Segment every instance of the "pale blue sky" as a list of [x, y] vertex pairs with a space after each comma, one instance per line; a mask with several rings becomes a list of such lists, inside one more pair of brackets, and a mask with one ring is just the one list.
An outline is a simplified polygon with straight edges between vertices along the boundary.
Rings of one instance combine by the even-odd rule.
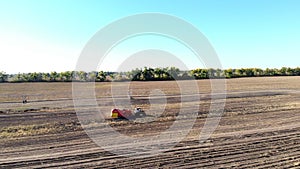
[[[215, 49], [224, 68], [256, 67], [267, 68], [278, 68], [284, 66], [295, 67], [300, 66], [300, 0], [189, 0], [167, 0], [163, 1], [157, 0], [63, 0], [0, 0], [0, 70], [8, 73], [29, 72], [41, 72], [74, 70], [77, 59], [83, 47], [94, 34], [103, 27], [112, 22], [121, 18], [135, 14], [150, 12], [155, 12], [173, 15], [185, 20], [199, 29], [208, 39]], [[190, 68], [200, 67], [204, 66], [196, 64], [188, 54], [184, 59]], [[103, 69], [115, 69], [106, 65]], [[122, 50], [114, 53], [122, 55]]]

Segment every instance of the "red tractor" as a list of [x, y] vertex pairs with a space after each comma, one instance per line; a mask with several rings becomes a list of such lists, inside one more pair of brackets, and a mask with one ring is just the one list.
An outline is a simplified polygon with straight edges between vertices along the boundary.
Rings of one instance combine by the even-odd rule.
[[130, 119], [141, 118], [146, 116], [145, 111], [140, 108], [134, 108], [136, 109], [132, 112], [131, 110], [127, 109], [122, 109], [124, 110], [118, 109], [114, 108], [116, 109], [112, 109], [111, 114], [111, 118], [116, 119], [125, 119], [129, 120]]

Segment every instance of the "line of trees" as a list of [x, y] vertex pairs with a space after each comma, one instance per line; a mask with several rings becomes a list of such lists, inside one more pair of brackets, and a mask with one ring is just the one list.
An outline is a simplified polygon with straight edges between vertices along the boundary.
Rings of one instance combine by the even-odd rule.
[[268, 68], [264, 69], [256, 68], [252, 68], [228, 69], [223, 70], [219, 69], [197, 69], [191, 70], [192, 75], [197, 79], [217, 78], [225, 77], [226, 78], [230, 78], [249, 77], [254, 77], [273, 76], [299, 76], [300, 74], [300, 67], [294, 68], [287, 67], [283, 67], [280, 69], [275, 68], [273, 69]]
[[29, 73], [8, 74], [4, 72], [0, 72], [0, 82], [61, 82], [82, 81], [82, 82], [89, 81], [95, 81], [97, 82], [108, 81], [113, 78], [108, 78], [110, 77], [108, 76], [114, 77], [112, 76], [116, 73], [110, 72], [106, 72], [100, 71], [98, 72], [94, 71], [92, 72], [76, 71], [54, 72], [46, 73], [37, 72]]
[[64, 82], [79, 81], [83, 82], [94, 81], [98, 82], [111, 81], [151, 81], [174, 80], [202, 79], [215, 78], [228, 78], [251, 77], [274, 76], [300, 76], [300, 67], [295, 68], [283, 67], [280, 69], [274, 69], [266, 68], [268, 69], [252, 68], [228, 69], [223, 70], [219, 69], [195, 69], [188, 71], [183, 71], [178, 69], [174, 67], [160, 68], [151, 68], [145, 67], [141, 69], [135, 69], [131, 71], [127, 72], [113, 72], [95, 71], [91, 72], [77, 71], [54, 72], [46, 73], [40, 73], [36, 72], [30, 73], [7, 74], [4, 72], [0, 72], [0, 82]]

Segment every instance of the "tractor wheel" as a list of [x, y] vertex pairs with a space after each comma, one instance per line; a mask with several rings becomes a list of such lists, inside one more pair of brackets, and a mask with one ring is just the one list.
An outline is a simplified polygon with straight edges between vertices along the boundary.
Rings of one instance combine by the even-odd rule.
[[138, 112], [135, 114], [136, 118], [141, 118], [146, 116], [145, 112], [141, 111], [142, 112]]

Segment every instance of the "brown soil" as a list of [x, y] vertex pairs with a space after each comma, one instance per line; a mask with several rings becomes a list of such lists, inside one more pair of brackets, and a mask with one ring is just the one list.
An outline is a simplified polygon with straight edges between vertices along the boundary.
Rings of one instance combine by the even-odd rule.
[[[198, 117], [188, 136], [171, 149], [158, 155], [147, 157], [129, 157], [118, 156], [106, 151], [93, 142], [82, 129], [74, 110], [72, 96], [72, 83], [38, 83], [0, 84], [1, 93], [0, 106], [0, 168], [111, 168], [300, 168], [300, 77], [275, 77], [273, 78], [244, 78], [227, 80], [227, 96], [225, 110], [218, 127], [209, 139], [203, 143], [199, 143], [199, 132], [203, 126], [210, 107], [210, 80], [203, 80], [197, 81], [199, 88], [200, 102], [191, 101], [185, 104], [199, 104]], [[133, 82], [129, 84], [134, 98], [133, 104], [141, 106], [147, 110], [150, 102], [147, 97], [153, 89], [160, 89], [167, 95], [167, 104], [165, 112], [152, 123], [135, 123], [128, 121], [105, 121], [117, 131], [131, 137], [136, 137], [156, 135], [165, 130], [174, 122], [180, 107], [180, 92], [176, 82]], [[96, 96], [98, 101], [105, 97], [107, 110], [111, 108], [111, 83], [96, 83]], [[28, 104], [22, 104], [22, 95], [28, 96]], [[191, 97], [196, 93], [191, 92], [184, 97]], [[188, 81], [182, 81], [183, 84], [188, 84]], [[125, 85], [120, 82], [114, 85]], [[94, 124], [96, 129], [100, 124]], [[109, 117], [109, 111], [105, 116]]]

